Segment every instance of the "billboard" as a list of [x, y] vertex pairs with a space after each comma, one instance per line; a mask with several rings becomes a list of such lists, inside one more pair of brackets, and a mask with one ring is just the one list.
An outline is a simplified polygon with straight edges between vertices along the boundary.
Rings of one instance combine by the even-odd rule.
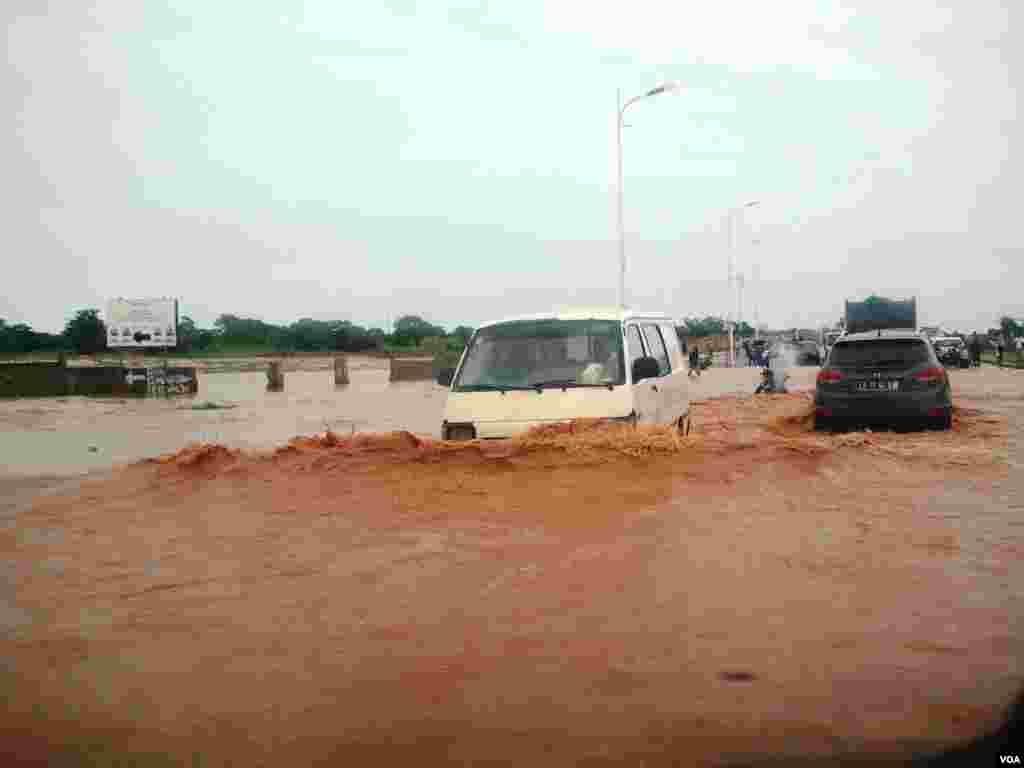
[[117, 298], [108, 301], [105, 322], [107, 330], [107, 345], [111, 348], [160, 348], [177, 346], [178, 300], [171, 298], [143, 299], [129, 299]]

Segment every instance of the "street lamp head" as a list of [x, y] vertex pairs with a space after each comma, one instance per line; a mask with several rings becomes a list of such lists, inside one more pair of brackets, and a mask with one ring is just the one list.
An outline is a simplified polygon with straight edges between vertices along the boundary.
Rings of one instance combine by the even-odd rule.
[[645, 94], [647, 96], [653, 96], [677, 90], [681, 88], [681, 84], [677, 81], [669, 81], [652, 89]]
[[747, 203], [743, 206], [746, 208], [754, 207], [760, 204], [760, 201], [751, 201]]

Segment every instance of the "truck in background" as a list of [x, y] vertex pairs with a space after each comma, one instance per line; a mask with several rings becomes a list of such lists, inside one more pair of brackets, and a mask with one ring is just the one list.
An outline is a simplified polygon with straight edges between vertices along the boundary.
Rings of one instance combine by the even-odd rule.
[[918, 331], [916, 298], [898, 300], [874, 297], [863, 301], [846, 300], [845, 305], [845, 332], [851, 334], [879, 330], [905, 330]]

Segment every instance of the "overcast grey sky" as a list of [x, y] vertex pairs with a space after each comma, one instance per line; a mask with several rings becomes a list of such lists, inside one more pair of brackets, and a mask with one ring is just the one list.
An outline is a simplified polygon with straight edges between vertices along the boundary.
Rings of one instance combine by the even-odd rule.
[[389, 316], [412, 311], [449, 327], [571, 303], [611, 303], [615, 298], [614, 139], [616, 87], [633, 96], [668, 78], [683, 82], [683, 90], [632, 106], [625, 135], [625, 202], [632, 303], [685, 315], [725, 312], [727, 302], [724, 216], [727, 208], [755, 198], [737, 259], [748, 276], [760, 264], [760, 289], [748, 282], [744, 304], [750, 319], [755, 293], [762, 321], [777, 327], [835, 320], [846, 297], [920, 295], [923, 319], [966, 329], [992, 326], [1002, 312], [1024, 316], [1024, 242], [1019, 225], [1023, 178], [1020, 151], [1021, 3], [1011, 0], [905, 0], [667, 3], [657, 0], [605, 3], [564, 0], [336, 2], [193, 0], [4, 0], [5, 62], [0, 81], [6, 105], [0, 148], [6, 216], [0, 318], [57, 331], [72, 309], [102, 305], [107, 297], [178, 296], [184, 313], [207, 325], [223, 311], [285, 323], [307, 315], [382, 326]]

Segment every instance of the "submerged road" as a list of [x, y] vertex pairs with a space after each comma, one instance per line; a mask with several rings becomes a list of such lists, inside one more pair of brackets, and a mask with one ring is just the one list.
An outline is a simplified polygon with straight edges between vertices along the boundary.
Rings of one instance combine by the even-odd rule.
[[538, 435], [509, 443], [454, 447], [407, 435], [309, 439], [258, 457], [222, 448], [195, 449], [128, 467], [36, 500], [4, 522], [0, 542], [6, 584], [0, 609], [4, 696], [0, 742], [25, 759], [82, 754], [87, 747], [145, 762], [145, 752], [203, 764], [544, 765], [745, 765], [764, 756], [905, 755], [973, 736], [992, 725], [1024, 679], [1024, 499], [1020, 440], [1024, 377], [1006, 371], [954, 372], [959, 411], [953, 433], [817, 435], [810, 431], [810, 402], [804, 395], [702, 401], [695, 406], [696, 434], [683, 441], [667, 430]]

